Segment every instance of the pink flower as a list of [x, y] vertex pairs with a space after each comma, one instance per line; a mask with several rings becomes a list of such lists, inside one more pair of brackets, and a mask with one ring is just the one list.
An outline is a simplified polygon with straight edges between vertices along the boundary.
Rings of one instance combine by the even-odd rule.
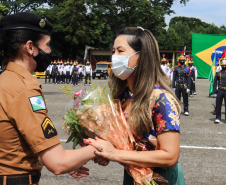
[[79, 101], [75, 100], [77, 101], [74, 101], [75, 105], [75, 107], [78, 107], [80, 105]]
[[76, 92], [75, 91], [74, 96], [79, 97], [83, 91], [84, 90], [81, 90]]

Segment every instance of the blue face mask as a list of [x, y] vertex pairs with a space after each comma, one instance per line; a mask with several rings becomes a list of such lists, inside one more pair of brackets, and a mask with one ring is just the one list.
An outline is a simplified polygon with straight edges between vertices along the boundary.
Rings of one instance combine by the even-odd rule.
[[136, 66], [134, 68], [128, 67], [129, 58], [134, 55], [138, 53], [139, 52], [135, 52], [135, 53], [129, 56], [121, 55], [112, 55], [112, 61], [111, 68], [115, 76], [121, 79], [121, 80], [125, 80], [126, 79], [131, 75], [134, 70]]

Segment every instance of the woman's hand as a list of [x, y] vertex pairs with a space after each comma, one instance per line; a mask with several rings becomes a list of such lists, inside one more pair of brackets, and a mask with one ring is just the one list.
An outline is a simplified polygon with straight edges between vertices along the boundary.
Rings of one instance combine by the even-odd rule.
[[87, 144], [88, 144], [96, 148], [97, 150], [93, 152], [97, 155], [108, 159], [114, 161], [116, 160], [118, 151], [110, 142], [100, 139], [96, 137], [95, 139], [90, 139], [92, 138], [86, 139], [84, 139], [84, 143]]
[[72, 170], [69, 174], [73, 177], [76, 178], [80, 178], [85, 177], [90, 174], [88, 173], [89, 169], [83, 166], [78, 169], [73, 171]]

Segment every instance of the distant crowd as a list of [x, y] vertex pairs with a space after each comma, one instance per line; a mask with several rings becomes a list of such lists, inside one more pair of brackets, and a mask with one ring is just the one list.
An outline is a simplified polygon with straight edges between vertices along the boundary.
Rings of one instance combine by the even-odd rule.
[[77, 60], [73, 62], [72, 59], [70, 62], [68, 58], [67, 62], [66, 59], [63, 63], [63, 60], [55, 60], [51, 62], [51, 63], [44, 72], [45, 74], [45, 83], [62, 84], [68, 84], [70, 83], [77, 87], [78, 83], [78, 82], [82, 82], [84, 77], [85, 77], [85, 84], [86, 86], [89, 79], [89, 85], [91, 80], [92, 74], [92, 69], [89, 61], [87, 59], [86, 65], [78, 64]]

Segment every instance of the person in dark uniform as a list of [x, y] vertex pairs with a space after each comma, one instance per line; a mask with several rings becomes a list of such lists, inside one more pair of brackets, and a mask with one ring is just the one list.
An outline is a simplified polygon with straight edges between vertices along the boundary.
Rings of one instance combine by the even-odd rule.
[[[218, 58], [216, 72], [218, 72], [222, 70], [222, 68], [219, 64], [219, 62], [221, 58]], [[214, 96], [213, 96], [216, 100], [218, 89], [218, 84], [217, 82], [215, 89]], [[213, 115], [216, 115], [216, 101], [214, 105], [213, 103], [214, 108], [213, 113]]]
[[50, 65], [49, 65], [46, 70], [45, 73], [45, 82], [43, 83], [47, 83], [47, 79], [49, 84], [50, 83], [51, 83], [50, 79], [50, 75], [52, 70], [52, 66]]
[[181, 93], [183, 97], [184, 113], [184, 115], [188, 116], [189, 115], [188, 106], [188, 93], [190, 92], [190, 88], [191, 86], [189, 78], [190, 76], [190, 72], [189, 68], [185, 65], [186, 58], [183, 54], [183, 50], [181, 50], [181, 54], [178, 58], [180, 65], [174, 69], [173, 75], [173, 79], [172, 86], [175, 91], [175, 94], [180, 101], [181, 99]]
[[192, 97], [192, 93], [196, 91], [194, 90], [195, 80], [195, 71], [193, 67], [193, 62], [190, 56], [188, 59], [188, 65], [190, 72], [190, 78], [188, 79], [190, 82], [191, 86], [189, 87], [191, 87], [189, 95], [191, 96], [189, 97]]
[[52, 69], [53, 77], [53, 84], [57, 84], [57, 80], [58, 70], [57, 62], [55, 61], [54, 61]]
[[76, 85], [77, 87], [78, 83], [78, 70], [77, 63], [74, 63], [74, 65], [72, 71], [72, 83], [74, 87]]
[[50, 41], [50, 34], [52, 30], [52, 26], [46, 21], [31, 13], [22, 12], [3, 17], [0, 21], [0, 48], [3, 52], [4, 64], [7, 68], [0, 76], [0, 144], [0, 185], [38, 185], [43, 165], [50, 171], [55, 174], [61, 174], [70, 172], [73, 177], [80, 177], [88, 175], [86, 170], [83, 166], [84, 164], [95, 157], [95, 148], [91, 146], [87, 146], [74, 150], [64, 150], [62, 146], [56, 130], [47, 112], [46, 104], [41, 84], [32, 74], [36, 71], [44, 71], [50, 63], [51, 50], [49, 45]]
[[[223, 99], [226, 100], [226, 57], [222, 57], [219, 62], [222, 68], [222, 70], [218, 72], [216, 72], [214, 80], [214, 94], [216, 98], [216, 118], [214, 122], [216, 124], [220, 123], [221, 121], [221, 108]], [[225, 123], [226, 121], [226, 113], [225, 115]], [[225, 105], [225, 112], [226, 110], [226, 103]], [[218, 89], [217, 87], [218, 84]]]

